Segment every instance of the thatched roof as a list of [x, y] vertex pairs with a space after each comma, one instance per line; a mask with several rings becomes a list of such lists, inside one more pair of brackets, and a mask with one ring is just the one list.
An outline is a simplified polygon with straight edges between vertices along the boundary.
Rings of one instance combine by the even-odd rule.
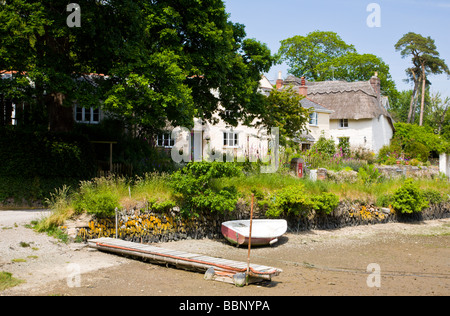
[[[307, 96], [309, 100], [325, 108], [333, 111], [330, 116], [330, 119], [369, 119], [376, 118], [383, 115], [392, 121], [390, 116], [385, 107], [386, 102], [386, 98], [379, 94], [379, 78], [375, 76], [370, 80], [354, 82], [338, 81], [310, 82], [303, 80], [307, 88]], [[290, 74], [283, 82], [283, 86], [302, 86], [302, 80]]]
[[328, 81], [324, 82], [309, 82], [306, 84], [308, 88], [308, 97], [334, 111], [330, 116], [330, 119], [353, 119], [355, 120], [376, 118], [382, 115], [390, 118], [389, 114], [382, 104], [381, 97], [375, 91], [369, 81], [355, 82], [333, 81]]

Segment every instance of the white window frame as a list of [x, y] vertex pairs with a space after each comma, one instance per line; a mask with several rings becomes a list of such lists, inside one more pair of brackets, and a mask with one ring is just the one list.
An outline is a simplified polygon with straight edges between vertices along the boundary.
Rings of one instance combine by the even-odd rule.
[[175, 140], [171, 138], [171, 132], [165, 132], [161, 134], [158, 134], [157, 137], [157, 147], [166, 148], [171, 148], [174, 146]]
[[[93, 124], [98, 124], [100, 121], [100, 109], [98, 108], [88, 108], [82, 107], [78, 105], [75, 105], [74, 111], [74, 115], [75, 121], [78, 123]], [[95, 120], [94, 119], [94, 111], [98, 111], [97, 115], [99, 119]], [[79, 110], [81, 110], [81, 120], [79, 119], [78, 118]], [[86, 119], [88, 113], [90, 119]]]
[[239, 133], [234, 131], [224, 131], [223, 134], [223, 146], [229, 148], [239, 148]]
[[312, 112], [314, 113], [310, 113], [309, 118], [309, 124], [313, 126], [318, 126], [318, 113], [316, 112]]
[[349, 126], [349, 124], [348, 119], [340, 119], [339, 122], [339, 128], [348, 128]]

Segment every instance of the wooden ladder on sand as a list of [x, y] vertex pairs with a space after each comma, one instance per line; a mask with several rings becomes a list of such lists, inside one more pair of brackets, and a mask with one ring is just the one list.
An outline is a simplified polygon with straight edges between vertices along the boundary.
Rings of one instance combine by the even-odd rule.
[[272, 267], [255, 264], [250, 264], [248, 268], [248, 263], [242, 262], [181, 251], [168, 249], [151, 245], [132, 242], [111, 238], [100, 238], [88, 240], [88, 246], [102, 251], [135, 257], [144, 258], [152, 262], [160, 264], [169, 264], [179, 268], [198, 271], [205, 272], [204, 278], [207, 280], [213, 280], [232, 283], [238, 286], [242, 286], [248, 283], [260, 282], [266, 280], [270, 281], [272, 277], [280, 274], [283, 270]]

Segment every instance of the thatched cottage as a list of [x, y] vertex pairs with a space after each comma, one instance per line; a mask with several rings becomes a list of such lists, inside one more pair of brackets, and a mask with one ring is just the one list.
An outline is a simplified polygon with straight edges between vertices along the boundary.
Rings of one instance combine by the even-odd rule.
[[[311, 138], [317, 140], [317, 136], [322, 133], [338, 141], [348, 141], [351, 147], [363, 147], [376, 153], [385, 145], [389, 144], [394, 132], [393, 120], [387, 110], [389, 99], [381, 95], [380, 80], [376, 74], [368, 81], [349, 82], [341, 81], [309, 82], [302, 78], [288, 76], [284, 81], [279, 77], [276, 86], [279, 90], [290, 85], [297, 86], [300, 94], [305, 96], [304, 102], [306, 107], [312, 107], [317, 116], [321, 118], [322, 124], [313, 125], [315, 119], [310, 119], [309, 129]], [[328, 124], [324, 121], [329, 118]]]

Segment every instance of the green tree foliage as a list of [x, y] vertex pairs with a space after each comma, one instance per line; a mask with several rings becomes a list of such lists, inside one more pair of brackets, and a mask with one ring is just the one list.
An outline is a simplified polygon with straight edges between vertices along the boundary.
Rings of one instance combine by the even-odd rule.
[[300, 102], [304, 97], [300, 95], [292, 88], [280, 90], [272, 89], [269, 96], [265, 100], [265, 106], [263, 112], [260, 117], [259, 124], [269, 129], [272, 127], [279, 127], [280, 137], [280, 145], [292, 144], [294, 138], [299, 136], [305, 130], [309, 117], [310, 111], [302, 107]]
[[433, 151], [437, 153], [441, 153], [446, 152], [450, 149], [449, 147], [449, 143], [447, 142], [440, 136], [435, 134], [430, 127], [423, 127], [411, 124], [403, 123], [397, 123], [394, 125], [396, 130], [394, 138], [399, 140], [403, 147], [406, 149], [411, 146], [415, 143], [419, 143], [425, 146], [428, 151]]
[[[227, 122], [235, 126], [238, 119], [257, 114], [261, 111], [260, 96], [257, 91], [261, 73], [268, 71], [274, 60], [267, 46], [253, 39], [247, 39], [243, 25], [229, 21], [224, 4], [221, 0], [90, 1], [84, 0], [77, 1], [81, 9], [81, 27], [68, 27], [66, 20], [69, 14], [66, 10], [67, 2], [62, 0], [44, 1], [11, 0], [0, 5], [0, 70], [15, 70], [12, 90], [24, 87], [22, 78], [27, 77], [35, 84], [26, 91], [41, 110], [48, 112], [50, 128], [54, 130], [68, 130], [73, 122], [72, 106], [75, 99], [84, 107], [103, 105], [105, 109], [146, 130], [154, 131], [164, 126], [167, 121], [176, 126], [192, 126], [194, 116], [213, 121], [212, 113], [218, 109], [219, 101], [223, 108], [218, 114]], [[99, 76], [87, 76], [93, 73]]]
[[428, 161], [428, 159], [431, 153], [438, 154], [450, 151], [450, 143], [443, 137], [434, 133], [430, 126], [421, 126], [405, 123], [395, 123], [394, 125], [396, 130], [390, 145], [382, 147], [378, 154], [378, 162], [390, 164], [395, 164], [397, 159], [410, 159], [414, 158], [424, 162]]
[[395, 49], [401, 53], [402, 58], [412, 56], [412, 67], [407, 69], [407, 73], [412, 77], [414, 84], [414, 90], [411, 98], [408, 122], [413, 122], [414, 100], [418, 94], [419, 84], [422, 83], [421, 96], [421, 101], [419, 125], [423, 126], [425, 99], [425, 93], [427, 81], [427, 76], [433, 74], [439, 74], [446, 73], [450, 76], [450, 70], [443, 59], [439, 58], [439, 53], [435, 44], [435, 41], [430, 37], [425, 37], [419, 34], [413, 32], [409, 32], [402, 37], [395, 45]]
[[295, 36], [281, 41], [281, 46], [279, 52], [283, 60], [287, 62], [290, 68], [289, 72], [298, 77], [304, 76], [310, 80], [319, 81], [323, 80], [323, 74], [318, 70], [321, 64], [328, 63], [335, 59], [343, 56], [349, 53], [356, 53], [354, 46], [346, 44], [335, 32], [314, 31], [305, 36]]

